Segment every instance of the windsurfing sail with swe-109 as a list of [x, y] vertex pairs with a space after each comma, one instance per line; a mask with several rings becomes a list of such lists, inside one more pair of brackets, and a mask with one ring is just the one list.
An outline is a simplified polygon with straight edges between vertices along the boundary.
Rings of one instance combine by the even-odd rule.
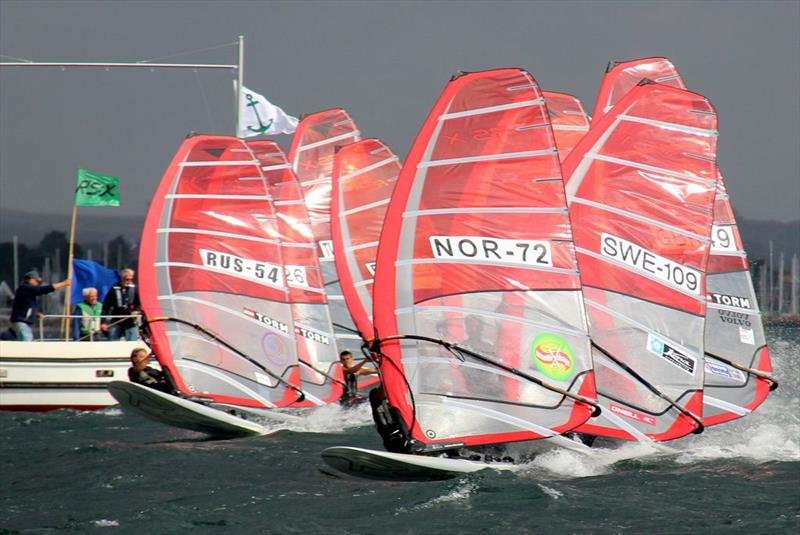
[[581, 426], [578, 431], [604, 436], [644, 441], [672, 439], [702, 430], [703, 330], [706, 309], [705, 288], [716, 180], [717, 117], [713, 106], [703, 96], [668, 86], [643, 81], [597, 121], [564, 162], [564, 176], [591, 335], [598, 395], [604, 413]]
[[[328, 403], [339, 399], [343, 392], [343, 376], [341, 371], [316, 243], [312, 231], [301, 187], [284, 153], [278, 145], [271, 141], [256, 141], [247, 143], [261, 165], [261, 169], [272, 197], [280, 243], [294, 325], [294, 334], [298, 358], [300, 381], [303, 391], [317, 399]], [[311, 398], [294, 406], [312, 406], [316, 404]]]
[[588, 332], [557, 150], [543, 96], [532, 75], [518, 68], [459, 74], [450, 81], [419, 132], [398, 179], [386, 215], [378, 255], [375, 281], [374, 320], [378, 341], [371, 347], [380, 353], [384, 390], [391, 406], [410, 431], [414, 451], [527, 440], [552, 437], [576, 428], [597, 411]]
[[141, 303], [149, 324], [152, 347], [162, 367], [169, 371], [179, 391], [187, 395], [202, 395], [217, 402], [252, 408], [275, 408], [294, 404], [302, 396], [296, 371], [298, 365], [293, 319], [275, 214], [261, 164], [246, 143], [234, 137], [199, 135], [187, 138], [176, 153], [156, 191], [144, 225], [139, 258]]
[[288, 156], [290, 164], [301, 184], [315, 239], [318, 247], [324, 282], [334, 328], [338, 349], [359, 352], [361, 339], [347, 309], [339, 283], [334, 262], [334, 254], [331, 236], [331, 196], [334, 155], [337, 148], [360, 140], [361, 135], [354, 121], [344, 109], [336, 108], [318, 112], [302, 118], [293, 137]]
[[[721, 172], [717, 178], [710, 256], [707, 271], [706, 295], [707, 305], [705, 332], [704, 391], [703, 424], [707, 426], [720, 423], [743, 416], [754, 410], [765, 400], [770, 390], [777, 387], [777, 381], [771, 376], [772, 368], [761, 316], [749, 271], [747, 258]], [[611, 107], [636, 83], [646, 78], [659, 80], [663, 84], [684, 89], [686, 85], [674, 65], [666, 58], [655, 57], [617, 63], [605, 74], [597, 100]]]

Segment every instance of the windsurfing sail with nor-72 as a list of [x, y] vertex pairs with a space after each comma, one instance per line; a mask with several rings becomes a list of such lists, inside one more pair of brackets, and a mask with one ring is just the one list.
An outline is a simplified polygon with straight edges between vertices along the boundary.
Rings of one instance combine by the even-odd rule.
[[[284, 153], [278, 145], [271, 141], [247, 142], [261, 165], [261, 169], [273, 200], [288, 291], [294, 323], [294, 334], [299, 366], [300, 383], [304, 392], [319, 400], [328, 403], [340, 398], [343, 392], [343, 376], [339, 362], [317, 249], [300, 185], [293, 173]], [[315, 406], [314, 400], [309, 399], [295, 406]]]
[[503, 69], [456, 75], [447, 86], [419, 132], [398, 179], [387, 212], [378, 253], [373, 304], [385, 393], [418, 444], [429, 450], [536, 439], [564, 433], [583, 423], [596, 409], [589, 339], [557, 151], [542, 93], [530, 73], [519, 69]]
[[384, 143], [376, 139], [367, 139], [342, 147], [336, 154], [334, 162], [332, 204], [331, 202], [332, 236], [336, 266], [343, 295], [349, 311], [360, 334], [365, 341], [374, 338], [372, 317], [373, 289], [377, 250], [386, 210], [401, 167], [400, 159]]
[[143, 230], [139, 261], [141, 302], [149, 324], [152, 346], [162, 367], [168, 369], [180, 391], [189, 395], [201, 394], [217, 402], [256, 408], [272, 408], [291, 405], [299, 398], [299, 384], [292, 376], [297, 364], [292, 313], [288, 298], [275, 215], [260, 163], [243, 141], [233, 137], [198, 135], [185, 140], [167, 169], [150, 206]]
[[579, 99], [571, 95], [564, 93], [543, 91], [543, 95], [548, 109], [559, 154], [559, 158], [562, 163], [576, 145], [590, 129], [590, 120], [585, 112]]
[[[718, 174], [711, 248], [707, 274], [707, 309], [705, 330], [704, 425], [718, 424], [747, 414], [760, 405], [777, 383], [771, 376], [772, 369], [761, 317], [750, 275], [746, 256], [722, 175]], [[646, 77], [655, 77], [666, 85], [685, 89], [684, 81], [673, 64], [664, 58], [647, 58], [617, 64], [605, 75], [599, 91], [598, 101], [612, 107], [626, 90]]]
[[577, 430], [591, 434], [644, 441], [671, 439], [702, 430], [703, 332], [706, 309], [705, 290], [716, 179], [717, 118], [712, 104], [699, 94], [645, 81], [630, 91], [592, 127], [563, 164], [567, 194], [591, 335], [598, 396], [604, 412]]
[[315, 239], [318, 247], [324, 281], [339, 350], [359, 351], [361, 340], [345, 304], [336, 271], [331, 235], [330, 211], [334, 154], [337, 147], [361, 140], [360, 133], [354, 121], [344, 109], [335, 108], [308, 115], [301, 120], [293, 137], [288, 157], [291, 165], [302, 187]]

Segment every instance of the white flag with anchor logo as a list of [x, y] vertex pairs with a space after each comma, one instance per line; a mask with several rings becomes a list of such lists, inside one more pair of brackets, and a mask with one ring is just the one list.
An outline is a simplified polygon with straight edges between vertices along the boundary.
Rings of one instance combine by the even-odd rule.
[[270, 103], [265, 97], [242, 86], [240, 98], [240, 125], [239, 138], [245, 138], [259, 135], [280, 134], [290, 134], [294, 132], [298, 124], [298, 119], [285, 113], [281, 108]]

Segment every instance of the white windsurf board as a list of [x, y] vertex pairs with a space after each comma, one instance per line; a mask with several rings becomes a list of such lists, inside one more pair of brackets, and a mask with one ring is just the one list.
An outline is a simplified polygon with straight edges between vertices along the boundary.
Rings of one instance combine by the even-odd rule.
[[330, 466], [350, 476], [372, 479], [400, 481], [423, 481], [448, 479], [485, 469], [512, 470], [517, 466], [509, 463], [489, 463], [464, 459], [386, 452], [360, 448], [339, 446], [325, 449], [321, 454], [324, 461]]
[[155, 421], [177, 427], [219, 436], [265, 435], [271, 431], [259, 424], [197, 402], [161, 392], [139, 384], [122, 381], [113, 381], [108, 384], [109, 393], [125, 408], [133, 410]]

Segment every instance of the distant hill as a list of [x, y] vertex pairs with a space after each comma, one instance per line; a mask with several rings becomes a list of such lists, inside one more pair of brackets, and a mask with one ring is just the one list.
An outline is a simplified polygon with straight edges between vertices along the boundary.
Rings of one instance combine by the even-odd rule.
[[[788, 222], [749, 220], [739, 218], [739, 225], [748, 255], [751, 259], [766, 258], [769, 253], [769, 240], [773, 241], [774, 253], [784, 251], [790, 258], [793, 253], [800, 253], [800, 220]], [[120, 235], [124, 236], [129, 243], [138, 244], [145, 215], [137, 216], [117, 216], [112, 209], [81, 210], [78, 218], [77, 241], [86, 244], [107, 242]], [[69, 232], [70, 214], [42, 214], [13, 210], [5, 210], [0, 213], [0, 242], [10, 242], [16, 234], [21, 242], [34, 247], [48, 231], [55, 230]]]
[[[76, 241], [83, 243], [101, 243], [109, 241], [120, 235], [124, 236], [128, 242], [136, 244], [140, 238], [145, 215], [137, 216], [117, 216], [112, 208], [81, 209], [77, 218]], [[0, 214], [0, 242], [7, 242], [12, 241], [13, 236], [17, 235], [20, 242], [30, 246], [36, 246], [45, 234], [54, 230], [69, 233], [71, 214], [42, 214], [13, 210], [3, 210]]]

